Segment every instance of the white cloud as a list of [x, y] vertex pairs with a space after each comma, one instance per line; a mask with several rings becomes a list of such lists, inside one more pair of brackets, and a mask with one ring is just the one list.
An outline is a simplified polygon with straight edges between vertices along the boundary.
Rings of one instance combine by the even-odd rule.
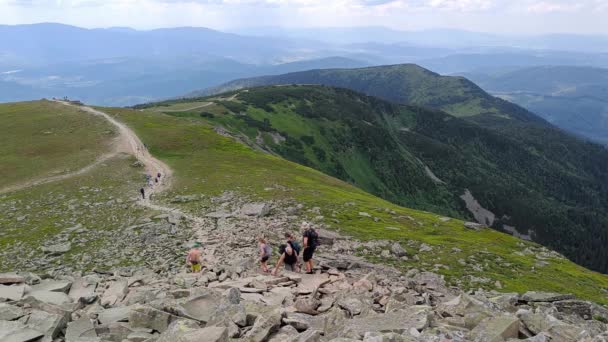
[[[604, 18], [608, 12], [608, 0], [386, 0], [0, 0], [0, 24], [11, 24], [41, 22], [59, 22], [88, 27], [127, 26], [138, 28], [151, 28], [171, 26], [204, 26], [221, 29], [240, 27], [263, 26], [359, 26], [384, 25], [402, 29], [455, 28], [479, 31], [523, 33], [528, 32], [535, 33], [557, 31], [586, 32], [608, 32], [608, 23]], [[567, 20], [558, 15], [569, 14]]]

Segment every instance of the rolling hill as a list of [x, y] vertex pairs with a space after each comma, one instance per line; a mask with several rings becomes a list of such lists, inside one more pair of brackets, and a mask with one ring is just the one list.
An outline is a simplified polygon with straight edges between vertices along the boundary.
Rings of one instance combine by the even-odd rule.
[[[281, 86], [256, 88], [239, 91], [235, 101], [218, 102], [219, 108], [208, 107], [190, 111], [166, 112], [173, 115], [200, 116], [235, 133], [246, 137], [246, 141], [289, 159], [333, 175], [393, 202], [412, 207], [465, 218], [473, 216], [482, 223], [532, 239], [561, 252], [577, 262], [597, 270], [606, 271], [605, 257], [595, 258], [607, 236], [608, 217], [604, 217], [597, 209], [608, 205], [606, 183], [608, 153], [603, 147], [585, 142], [567, 134], [541, 120], [526, 121], [528, 117], [504, 119], [492, 113], [458, 118], [443, 112], [415, 106], [401, 106], [345, 90], [314, 86]], [[152, 105], [160, 111], [172, 102]], [[507, 103], [504, 108], [518, 107]], [[518, 112], [533, 115], [519, 108]]]
[[577, 66], [542, 66], [537, 67], [518, 69], [509, 72], [491, 73], [471, 73], [467, 75], [490, 93], [518, 104], [538, 114], [555, 125], [574, 134], [597, 141], [604, 144], [608, 143], [608, 69]]
[[[357, 250], [360, 255], [376, 263], [383, 263], [405, 271], [410, 269], [433, 270], [446, 277], [447, 283], [464, 289], [480, 287], [508, 291], [541, 290], [575, 294], [579, 297], [606, 303], [607, 276], [587, 270], [536, 244], [488, 229], [469, 229], [459, 220], [402, 207], [373, 196], [351, 185], [312, 169], [246, 146], [209, 124], [208, 118], [182, 112], [162, 113], [157, 110], [173, 110], [167, 106], [140, 110], [117, 108], [99, 108], [135, 131], [153, 154], [174, 170], [172, 187], [152, 200], [157, 206], [141, 206], [134, 200], [144, 179], [133, 156], [119, 154], [83, 174], [49, 183], [0, 194], [0, 209], [9, 214], [0, 216], [0, 224], [8, 229], [0, 230], [0, 270], [38, 270], [50, 267], [62, 271], [92, 269], [101, 272], [108, 268], [126, 269], [134, 265], [165, 273], [167, 260], [183, 263], [182, 253], [188, 238], [195, 229], [182, 219], [175, 223], [179, 229], [153, 234], [158, 227], [166, 227], [167, 215], [158, 209], [169, 207], [185, 215], [218, 214], [213, 210], [228, 210], [240, 202], [265, 201], [273, 205], [271, 219], [281, 218], [285, 209], [300, 220], [309, 219], [330, 230], [338, 230], [346, 237], [371, 244], [399, 241], [407, 245], [411, 258], [398, 258]], [[72, 109], [46, 101], [0, 105], [0, 128], [5, 129], [16, 107], [27, 120], [18, 121], [11, 129], [30, 130], [29, 126], [50, 112], [60, 115], [71, 115]], [[59, 255], [42, 254], [41, 249], [53, 241], [73, 244], [69, 251]], [[72, 135], [57, 135], [55, 146], [64, 153], [63, 158], [70, 165], [72, 152], [59, 146], [71, 147]], [[238, 217], [205, 218], [227, 232], [241, 221]], [[361, 101], [367, 98], [340, 90], [324, 90], [325, 95], [339, 99], [344, 96]], [[235, 107], [240, 101], [217, 97], [215, 109], [223, 111], [231, 103]], [[23, 147], [44, 144], [45, 135], [36, 135], [22, 143]], [[79, 112], [84, 127], [95, 123], [87, 112]], [[273, 113], [272, 125], [281, 126], [277, 120], [285, 114]], [[224, 119], [231, 121], [240, 120], [232, 117], [239, 114], [229, 111]], [[23, 151], [6, 149], [11, 156], [22, 156]], [[412, 115], [407, 108], [399, 108], [405, 118]], [[263, 114], [262, 110], [250, 105], [251, 113]], [[366, 99], [380, 107], [386, 104], [381, 101]], [[113, 135], [102, 138], [107, 143], [112, 142]], [[369, 120], [376, 116], [374, 112], [368, 112]], [[248, 236], [243, 241], [253, 241], [254, 236]], [[37, 158], [45, 158], [45, 153], [38, 153]], [[26, 176], [14, 182], [28, 180]]]
[[413, 64], [404, 64], [400, 65], [382, 66], [353, 69], [312, 70], [273, 76], [268, 76], [231, 81], [225, 84], [189, 94], [185, 97], [191, 97], [211, 95], [233, 90], [268, 85], [303, 84], [319, 84], [350, 89], [397, 103], [410, 104], [439, 109], [458, 117], [468, 117], [474, 119], [490, 117], [497, 120], [513, 118], [518, 121], [542, 123], [542, 119], [520, 107], [508, 102], [489, 95], [475, 84], [462, 77], [443, 76]]

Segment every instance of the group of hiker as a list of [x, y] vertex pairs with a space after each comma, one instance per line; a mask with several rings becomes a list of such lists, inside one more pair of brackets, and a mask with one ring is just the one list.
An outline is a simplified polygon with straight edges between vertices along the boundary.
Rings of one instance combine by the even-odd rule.
[[[301, 253], [305, 271], [308, 275], [313, 273], [313, 256], [316, 249], [319, 244], [319, 238], [318, 234], [312, 225], [307, 222], [303, 222], [301, 227], [303, 231], [302, 242], [302, 247], [290, 232], [285, 233], [286, 242], [279, 246], [279, 258], [271, 274], [277, 276], [280, 266], [285, 265], [285, 270], [293, 272], [301, 272], [300, 253]], [[186, 257], [186, 263], [194, 274], [201, 271], [202, 267], [202, 255], [200, 250], [201, 244], [196, 242], [193, 247], [188, 253]], [[259, 261], [262, 272], [266, 273], [270, 273], [267, 263], [272, 255], [272, 248], [265, 237], [259, 237], [258, 241], [259, 245]]]
[[[161, 178], [161, 174], [159, 171], [156, 176], [155, 178], [154, 176], [154, 183], [152, 180], [152, 176], [148, 174], [146, 174], [146, 183], [148, 187], [153, 187], [154, 185], [159, 183]], [[143, 188], [140, 188], [140, 193], [142, 197], [142, 199], [146, 199], [146, 194], [145, 187], [141, 187]]]

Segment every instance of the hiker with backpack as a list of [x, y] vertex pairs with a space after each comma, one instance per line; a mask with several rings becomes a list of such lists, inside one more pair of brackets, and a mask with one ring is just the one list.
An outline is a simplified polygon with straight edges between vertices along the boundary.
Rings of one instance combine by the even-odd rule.
[[304, 250], [303, 251], [303, 259], [306, 270], [306, 273], [311, 274], [313, 273], [313, 255], [318, 245], [318, 234], [314, 228], [307, 222], [303, 222], [302, 228], [304, 228], [303, 239]]
[[261, 268], [264, 273], [268, 273], [269, 272], [268, 268], [267, 263], [271, 255], [271, 248], [264, 237], [260, 237], [259, 240], [260, 262]]
[[284, 262], [286, 271], [296, 272], [297, 268], [298, 256], [294, 249], [289, 245], [282, 245], [280, 249], [281, 255], [272, 273], [272, 275], [276, 276], [280, 267]]
[[290, 232], [285, 232], [285, 237], [287, 241], [287, 245], [289, 245], [293, 250], [298, 258], [297, 257], [296, 264], [296, 272], [300, 272], [300, 258], [301, 246], [299, 243]]
[[186, 261], [187, 265], [191, 267], [192, 274], [193, 273], [197, 273], [201, 272], [202, 268], [202, 255], [200, 250], [201, 244], [197, 242], [193, 245], [193, 247], [188, 253], [186, 257]]

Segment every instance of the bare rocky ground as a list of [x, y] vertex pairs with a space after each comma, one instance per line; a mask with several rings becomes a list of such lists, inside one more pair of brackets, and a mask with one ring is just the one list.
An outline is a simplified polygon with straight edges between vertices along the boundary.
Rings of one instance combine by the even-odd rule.
[[[276, 254], [284, 232], [288, 229], [300, 235], [296, 228], [310, 210], [292, 202], [251, 203], [243, 197], [228, 192], [211, 200], [205, 212], [196, 217], [168, 209], [153, 217], [141, 217], [124, 228], [106, 232], [112, 244], [102, 249], [90, 249], [78, 252], [82, 257], [69, 266], [54, 262], [58, 257], [99, 232], [89, 230], [81, 226], [68, 227], [40, 250], [47, 257], [13, 262], [20, 269], [37, 269], [39, 273], [19, 272], [0, 274], [0, 341], [153, 341], [162, 342], [193, 341], [379, 341], [608, 341], [608, 310], [594, 303], [578, 300], [571, 295], [531, 292], [522, 294], [464, 290], [449, 286], [439, 274], [410, 269], [405, 272], [368, 262], [361, 255], [377, 254], [392, 258], [415, 257], [411, 246], [382, 241], [359, 242], [319, 228], [321, 238], [314, 275], [282, 272], [276, 277], [260, 273], [256, 260], [257, 251], [256, 236], [267, 235]], [[186, 251], [194, 241], [202, 241], [205, 266], [201, 274], [186, 273], [184, 265]], [[173, 202], [197, 201], [196, 196], [179, 196]], [[141, 266], [122, 266], [112, 261], [126, 259]], [[97, 266], [91, 271], [82, 273], [92, 261]]]

